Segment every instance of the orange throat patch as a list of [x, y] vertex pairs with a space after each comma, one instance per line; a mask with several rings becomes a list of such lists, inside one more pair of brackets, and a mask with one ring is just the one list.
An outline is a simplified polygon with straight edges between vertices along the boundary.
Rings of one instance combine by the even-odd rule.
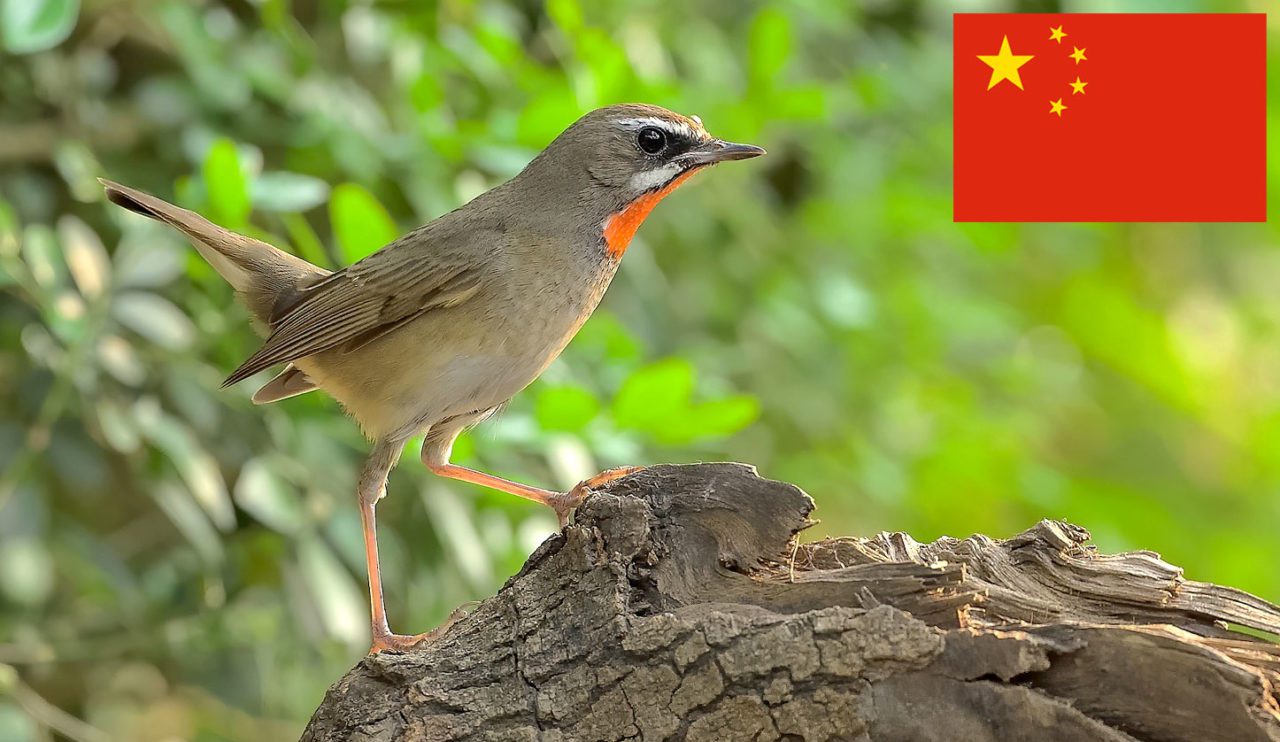
[[603, 236], [608, 254], [615, 259], [620, 259], [641, 224], [658, 203], [696, 172], [696, 167], [677, 176], [660, 189], [643, 195], [621, 210], [606, 219], [603, 230]]

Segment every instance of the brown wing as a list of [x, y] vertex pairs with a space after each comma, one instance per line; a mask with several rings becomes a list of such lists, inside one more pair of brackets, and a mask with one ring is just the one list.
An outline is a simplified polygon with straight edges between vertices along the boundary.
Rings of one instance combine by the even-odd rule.
[[406, 244], [392, 246], [324, 279], [303, 291], [301, 297], [271, 319], [272, 331], [265, 344], [226, 379], [223, 386], [229, 386], [273, 365], [292, 361], [341, 346], [350, 351], [394, 330], [431, 309], [458, 305], [473, 296], [480, 289], [480, 274], [460, 258], [423, 258], [418, 251]]

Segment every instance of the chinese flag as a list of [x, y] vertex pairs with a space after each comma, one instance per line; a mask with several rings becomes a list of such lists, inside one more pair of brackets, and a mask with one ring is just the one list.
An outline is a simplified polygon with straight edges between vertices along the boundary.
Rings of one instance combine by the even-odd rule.
[[1265, 14], [955, 14], [954, 21], [954, 215], [955, 221], [1196, 221], [1265, 221], [1266, 126]]

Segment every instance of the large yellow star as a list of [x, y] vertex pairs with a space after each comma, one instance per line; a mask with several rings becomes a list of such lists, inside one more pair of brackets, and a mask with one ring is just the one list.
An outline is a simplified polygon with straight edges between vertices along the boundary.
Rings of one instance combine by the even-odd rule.
[[1015, 55], [1011, 53], [1007, 34], [1003, 39], [998, 55], [977, 55], [980, 60], [992, 68], [992, 72], [987, 90], [991, 89], [1002, 80], [1008, 80], [1018, 88], [1023, 89], [1018, 69], [1034, 57], [1031, 55]]
[[1069, 83], [1073, 90], [1072, 94], [1085, 94], [1084, 88], [1090, 83], [1083, 81], [1082, 82], [1078, 75], [1075, 81]]
[[1056, 41], [1060, 44], [1062, 43], [1062, 39], [1068, 35], [1063, 30], [1063, 28], [1060, 24], [1057, 28], [1051, 26], [1050, 30], [1051, 34], [1050, 40]]
[[1075, 59], [1076, 63], [1087, 60], [1084, 48], [1073, 47], [1073, 51], [1068, 57]]
[[1051, 108], [1050, 113], [1056, 113], [1060, 119], [1063, 111], [1068, 107], [1062, 104], [1062, 99], [1060, 98], [1055, 101], [1050, 101]]

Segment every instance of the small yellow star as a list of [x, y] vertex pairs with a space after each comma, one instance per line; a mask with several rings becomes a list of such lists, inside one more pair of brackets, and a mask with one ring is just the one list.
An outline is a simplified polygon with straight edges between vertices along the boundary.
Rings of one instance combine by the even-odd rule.
[[1084, 89], [1088, 82], [1083, 81], [1082, 82], [1078, 75], [1074, 82], [1069, 83], [1073, 90], [1072, 94], [1084, 94]]
[[1061, 25], [1055, 28], [1053, 27], [1050, 28], [1051, 34], [1050, 40], [1056, 41], [1060, 44], [1062, 43], [1062, 39], [1068, 35], [1062, 31], [1063, 27]]
[[1067, 106], [1062, 104], [1062, 99], [1060, 98], [1055, 101], [1050, 101], [1051, 113], [1056, 113], [1060, 118], [1062, 114], [1062, 111], [1067, 109]]
[[1007, 34], [1003, 39], [998, 55], [977, 55], [980, 60], [992, 68], [992, 73], [987, 89], [989, 90], [1003, 80], [1008, 80], [1018, 88], [1023, 89], [1018, 69], [1027, 62], [1032, 59], [1034, 55], [1014, 55], [1011, 51]]
[[1068, 56], [1076, 60], [1077, 65], [1082, 61], [1086, 61], [1088, 59], [1085, 55], [1085, 49], [1076, 47], [1073, 47], [1073, 52]]

